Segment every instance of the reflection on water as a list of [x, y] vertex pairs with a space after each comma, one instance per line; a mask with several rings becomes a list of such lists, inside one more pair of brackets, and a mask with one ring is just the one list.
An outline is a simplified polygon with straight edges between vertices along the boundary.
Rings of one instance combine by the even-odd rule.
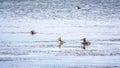
[[[64, 0], [59, 1], [57, 0], [46, 0], [48, 1], [42, 0], [33, 0], [35, 1], [27, 0], [15, 0], [17, 1], [12, 0], [10, 1], [6, 0], [2, 1], [2, 0], [0, 2], [0, 64], [0, 68], [27, 68], [25, 67], [33, 68], [37, 68], [41, 67], [45, 68], [45, 66], [48, 68], [59, 68], [57, 67], [64, 68], [72, 67], [91, 68], [119, 68], [120, 57], [120, 24], [119, 26], [120, 18], [120, 11], [119, 13], [120, 7], [120, 1], [118, 0], [86, 0], [68, 0], [70, 1]], [[86, 51], [80, 47], [82, 46], [81, 41], [82, 38], [85, 38], [91, 42], [90, 46], [86, 47]], [[65, 43], [61, 46], [61, 48], [58, 47], [57, 40], [60, 36]], [[30, 31], [34, 29], [36, 33], [35, 35], [31, 35]], [[81, 9], [77, 10], [74, 8], [79, 5]], [[94, 60], [92, 62], [88, 61], [90, 60]], [[91, 56], [95, 58], [91, 58], [91, 57]], [[15, 63], [17, 62], [18, 64]]]

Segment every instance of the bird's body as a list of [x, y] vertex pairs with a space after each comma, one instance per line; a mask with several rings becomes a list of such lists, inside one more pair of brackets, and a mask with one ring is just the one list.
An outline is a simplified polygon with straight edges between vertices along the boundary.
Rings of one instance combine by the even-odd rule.
[[79, 9], [81, 8], [78, 6], [76, 6], [77, 11]]
[[59, 37], [57, 41], [59, 48], [60, 48], [63, 43], [63, 40], [62, 42], [61, 37]]
[[31, 30], [31, 33], [32, 35], [36, 34], [35, 30]]
[[88, 46], [86, 45], [90, 45], [90, 42], [86, 41], [86, 38], [83, 38], [82, 41], [83, 41], [82, 44]]
[[90, 45], [90, 42], [82, 42], [82, 44], [86, 46]]

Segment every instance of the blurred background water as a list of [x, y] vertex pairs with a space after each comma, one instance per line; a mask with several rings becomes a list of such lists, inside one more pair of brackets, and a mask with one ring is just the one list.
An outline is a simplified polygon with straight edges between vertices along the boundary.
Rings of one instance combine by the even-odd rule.
[[[83, 60], [81, 61], [77, 61], [73, 59], [75, 63], [68, 63], [68, 66], [73, 64], [78, 64], [79, 68], [80, 64], [86, 65], [88, 64], [92, 64], [87, 60], [91, 60], [90, 56], [97, 56], [102, 58], [97, 58], [93, 60], [93, 68], [94, 68], [94, 65], [101, 66], [118, 66], [119, 68], [120, 54], [120, 4], [120, 0], [0, 0], [0, 64], [2, 64], [1, 68], [5, 68], [6, 64], [11, 68], [15, 67], [20, 68], [21, 68], [21, 63], [25, 62], [23, 61], [27, 61], [29, 62], [24, 64], [26, 64], [26, 66], [23, 64], [22, 68], [27, 67], [31, 67], [33, 66], [28, 64], [32, 64], [31, 59], [35, 61], [33, 65], [37, 68], [39, 68], [39, 66], [43, 66], [43, 68], [44, 68], [44, 64], [37, 64], [42, 61], [44, 62], [42, 63], [47, 63], [48, 67], [47, 68], [51, 65], [52, 65], [51, 63], [60, 62], [57, 60], [60, 60], [63, 64], [59, 66], [63, 68], [66, 63], [67, 62], [64, 62], [69, 60], [72, 58], [76, 58], [77, 56], [77, 60]], [[84, 50], [83, 49], [79, 47], [82, 46], [81, 43], [80, 39], [84, 38], [84, 37], [91, 42], [91, 46], [90, 46], [86, 48], [88, 49]], [[56, 41], [58, 37], [61, 37], [65, 43], [63, 45], [61, 49], [58, 48], [57, 43]], [[35, 35], [31, 35], [29, 31], [34, 30], [37, 32]], [[12, 64], [18, 62], [19, 60], [20, 65]], [[80, 9], [76, 9], [76, 6], [80, 6]], [[57, 66], [57, 64], [54, 64], [51, 67]], [[110, 60], [106, 59], [106, 57], [111, 59]], [[82, 57], [82, 56], [86, 56], [87, 58]], [[61, 58], [60, 57], [60, 56], [65, 56]], [[68, 59], [64, 58], [68, 57]], [[72, 62], [72, 59], [71, 61], [68, 62]], [[74, 65], [73, 66], [70, 67], [74, 67]], [[57, 58], [55, 59], [52, 58]], [[84, 58], [82, 59], [79, 58]], [[7, 61], [5, 62], [2, 61]], [[82, 61], [87, 61], [85, 62]], [[106, 63], [105, 65], [103, 64]]]

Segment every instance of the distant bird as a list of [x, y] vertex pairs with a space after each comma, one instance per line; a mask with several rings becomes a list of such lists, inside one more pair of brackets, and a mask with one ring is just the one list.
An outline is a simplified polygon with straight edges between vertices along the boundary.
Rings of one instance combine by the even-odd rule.
[[86, 38], [80, 39], [84, 42], [82, 42], [82, 46], [83, 44], [82, 48], [85, 49], [86, 49], [86, 46], [89, 46], [91, 43], [87, 41], [86, 42]]
[[35, 30], [31, 30], [31, 33], [32, 35], [36, 34]]
[[76, 6], [76, 9], [82, 9], [78, 6]]
[[57, 42], [60, 49], [61, 47], [62, 44], [63, 46], [63, 41], [62, 41], [60, 36], [57, 40]]

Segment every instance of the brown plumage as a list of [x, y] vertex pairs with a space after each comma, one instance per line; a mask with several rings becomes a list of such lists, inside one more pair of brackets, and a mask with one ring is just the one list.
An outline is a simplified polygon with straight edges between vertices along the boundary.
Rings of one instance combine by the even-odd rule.
[[63, 46], [63, 40], [62, 42], [61, 37], [59, 37], [57, 41], [59, 47], [60, 49], [62, 44]]
[[35, 30], [31, 30], [31, 33], [32, 35], [36, 34]]
[[86, 42], [86, 38], [83, 38], [82, 41], [83, 41], [82, 44], [83, 45], [82, 48], [85, 49], [86, 49], [86, 46], [89, 46], [91, 43], [87, 41]]

